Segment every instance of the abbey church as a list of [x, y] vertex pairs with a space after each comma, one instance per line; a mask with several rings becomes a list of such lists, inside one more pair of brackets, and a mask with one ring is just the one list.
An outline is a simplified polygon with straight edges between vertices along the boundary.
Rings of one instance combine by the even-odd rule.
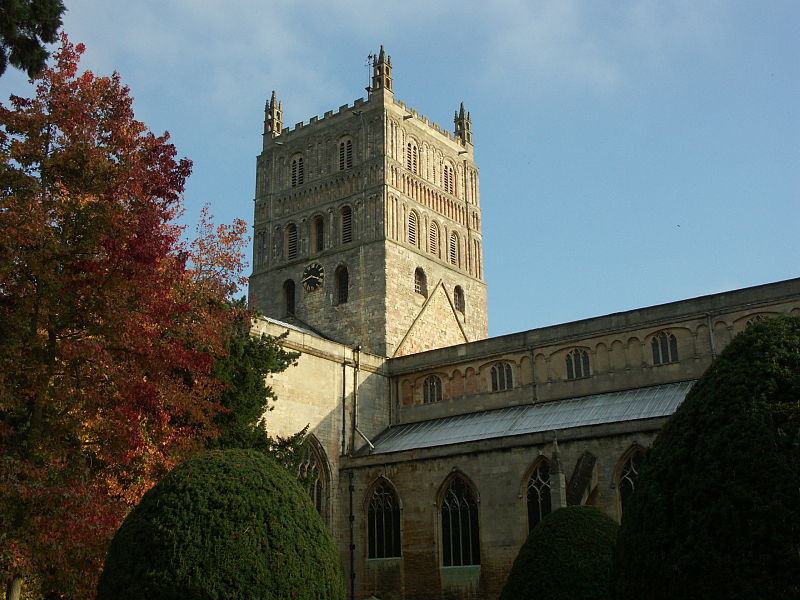
[[255, 324], [254, 332], [278, 335], [288, 331], [284, 346], [302, 353], [297, 365], [269, 378], [279, 400], [266, 418], [272, 435], [290, 435], [309, 425], [310, 449], [304, 469], [314, 478], [313, 499], [338, 545], [350, 599], [497, 599], [516, 554], [532, 528], [549, 512], [567, 504], [592, 504], [618, 520], [626, 500], [635, 492], [638, 460], [691, 387], [733, 336], [751, 323], [778, 314], [800, 314], [800, 278], [489, 338], [478, 167], [475, 163], [471, 117], [462, 104], [455, 112], [452, 133], [395, 98], [391, 58], [382, 50], [374, 57], [368, 97], [291, 127], [284, 127], [282, 105], [274, 91], [266, 106], [262, 151], [257, 160], [253, 265], [249, 301], [267, 316]]

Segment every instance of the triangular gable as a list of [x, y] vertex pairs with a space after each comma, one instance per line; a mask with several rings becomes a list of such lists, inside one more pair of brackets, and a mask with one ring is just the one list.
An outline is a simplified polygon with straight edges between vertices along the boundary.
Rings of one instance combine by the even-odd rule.
[[468, 342], [469, 340], [458, 318], [454, 304], [443, 284], [439, 281], [426, 300], [394, 354], [394, 356], [401, 356]]

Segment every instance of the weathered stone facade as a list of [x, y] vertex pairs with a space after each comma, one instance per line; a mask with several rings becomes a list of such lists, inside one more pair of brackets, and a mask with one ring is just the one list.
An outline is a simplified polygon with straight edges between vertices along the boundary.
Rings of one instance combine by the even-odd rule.
[[[470, 121], [463, 109], [456, 116], [456, 135], [445, 130], [393, 98], [390, 58], [382, 54], [375, 62], [373, 84], [369, 97], [289, 129], [282, 126], [282, 107], [274, 95], [267, 105], [263, 149], [257, 163], [254, 233], [254, 268], [250, 283], [250, 301], [268, 315], [307, 326], [323, 335], [386, 357], [486, 337], [488, 331], [486, 289], [483, 279], [481, 221], [477, 168], [474, 163]], [[440, 327], [441, 302], [426, 303], [427, 290], [415, 288], [415, 272], [421, 268], [429, 291], [441, 286], [453, 301], [458, 286], [463, 301], [446, 316], [448, 331]], [[303, 279], [307, 266], [320, 264], [324, 271], [320, 287], [311, 290]], [[339, 275], [345, 268], [347, 273], [346, 299], [341, 298]], [[437, 310], [437, 318], [420, 316], [426, 306]], [[424, 326], [435, 321], [438, 329], [427, 332]]]
[[[309, 425], [319, 483], [314, 492], [318, 507], [335, 535], [352, 599], [497, 599], [514, 559], [532, 524], [532, 488], [546, 498], [550, 510], [567, 504], [593, 504], [619, 520], [625, 493], [632, 493], [636, 473], [634, 457], [649, 446], [683, 396], [735, 334], [757, 320], [781, 314], [800, 314], [800, 278], [486, 339], [486, 293], [481, 262], [480, 209], [467, 113], [457, 113], [455, 138], [392, 99], [391, 62], [382, 54], [375, 61], [371, 97], [288, 132], [281, 127], [281, 107], [274, 98], [268, 104], [264, 151], [259, 158], [256, 203], [256, 243], [251, 299], [271, 318], [258, 321], [253, 330], [278, 335], [288, 330], [285, 346], [302, 353], [298, 365], [269, 378], [280, 400], [266, 417], [272, 434], [289, 435]], [[468, 532], [479, 551], [455, 561], [452, 513], [448, 512], [456, 479], [472, 503]], [[316, 261], [325, 268], [322, 287], [306, 293], [300, 284], [303, 271]], [[299, 152], [309, 160], [303, 184], [291, 186], [292, 160]], [[336, 268], [346, 264], [350, 278], [346, 302], [337, 302]], [[352, 241], [342, 242], [342, 207], [351, 206]], [[294, 314], [286, 315], [285, 281], [296, 282]], [[296, 224], [296, 258], [288, 258], [287, 225]], [[314, 218], [324, 216], [324, 244], [318, 249]], [[415, 270], [425, 270], [425, 290], [415, 290]], [[407, 162], [410, 141], [418, 148], [416, 169]], [[347, 167], [347, 144], [340, 140], [353, 140], [353, 167]], [[459, 245], [453, 262], [448, 240], [454, 231]], [[411, 210], [416, 216], [416, 230], [408, 227]], [[454, 168], [444, 182], [446, 160]], [[533, 480], [546, 464], [545, 479]]]

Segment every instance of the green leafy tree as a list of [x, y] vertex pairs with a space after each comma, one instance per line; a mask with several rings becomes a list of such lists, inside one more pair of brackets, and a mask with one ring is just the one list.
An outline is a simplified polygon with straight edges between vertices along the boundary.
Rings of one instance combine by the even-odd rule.
[[[268, 374], [281, 372], [295, 363], [300, 353], [285, 351], [281, 342], [285, 336], [276, 337], [267, 335], [251, 336], [249, 314], [240, 309], [237, 314], [243, 315], [234, 326], [227, 344], [227, 354], [215, 363], [213, 373], [216, 378], [224, 383], [226, 387], [217, 398], [226, 411], [217, 415], [215, 420], [220, 430], [220, 436], [208, 444], [210, 448], [224, 449], [233, 448], [269, 451], [277, 442], [269, 437], [266, 426], [265, 413], [272, 409], [271, 403], [277, 398], [265, 379]], [[244, 308], [239, 301], [239, 309]]]
[[98, 588], [97, 600], [249, 600], [253, 598], [268, 598], [272, 600], [344, 600], [344, 590], [337, 552], [328, 532], [307, 494], [295, 477], [263, 452], [252, 450], [223, 450], [197, 455], [178, 467], [147, 493], [126, 519], [112, 542]]
[[501, 600], [526, 600], [532, 598], [546, 598], [552, 600], [601, 600], [610, 598], [610, 580], [613, 548], [618, 528], [617, 523], [593, 506], [570, 506], [561, 508], [549, 514], [533, 529], [516, 558], [500, 597]]
[[62, 22], [62, 15], [65, 9], [62, 0], [3, 0], [0, 4], [0, 76], [4, 74], [9, 63], [16, 68], [26, 71], [31, 78], [37, 75], [44, 67], [49, 54], [43, 45], [56, 42]]
[[637, 489], [625, 509], [615, 555], [615, 588], [619, 599], [728, 598], [800, 598], [800, 355], [800, 317], [783, 316], [754, 324], [738, 335], [698, 381], [655, 440], [637, 480]]

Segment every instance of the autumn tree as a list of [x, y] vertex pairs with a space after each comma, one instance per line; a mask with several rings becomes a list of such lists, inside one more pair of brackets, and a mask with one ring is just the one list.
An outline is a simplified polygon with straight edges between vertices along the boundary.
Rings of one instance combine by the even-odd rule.
[[49, 54], [43, 45], [56, 42], [59, 29], [62, 23], [62, 15], [65, 9], [62, 0], [4, 0], [0, 5], [0, 76], [4, 74], [9, 63], [14, 67], [26, 71], [31, 78], [41, 71]]
[[156, 136], [134, 118], [131, 97], [118, 76], [100, 77], [77, 69], [83, 46], [73, 46], [64, 38], [52, 65], [37, 78], [35, 97], [11, 97], [9, 105], [0, 105], [0, 574], [8, 584], [8, 600], [18, 595], [21, 578], [34, 573], [44, 594], [57, 592], [60, 597], [91, 598], [108, 541], [131, 505], [168, 470], [215, 436], [221, 405], [217, 399], [224, 386], [212, 373], [216, 359], [225, 356], [230, 331], [244, 308], [231, 307], [227, 299], [239, 283], [244, 222], [217, 228], [205, 215], [200, 236], [193, 245], [181, 243], [182, 229], [173, 221], [181, 212], [181, 195], [192, 163], [178, 158], [167, 134]]

